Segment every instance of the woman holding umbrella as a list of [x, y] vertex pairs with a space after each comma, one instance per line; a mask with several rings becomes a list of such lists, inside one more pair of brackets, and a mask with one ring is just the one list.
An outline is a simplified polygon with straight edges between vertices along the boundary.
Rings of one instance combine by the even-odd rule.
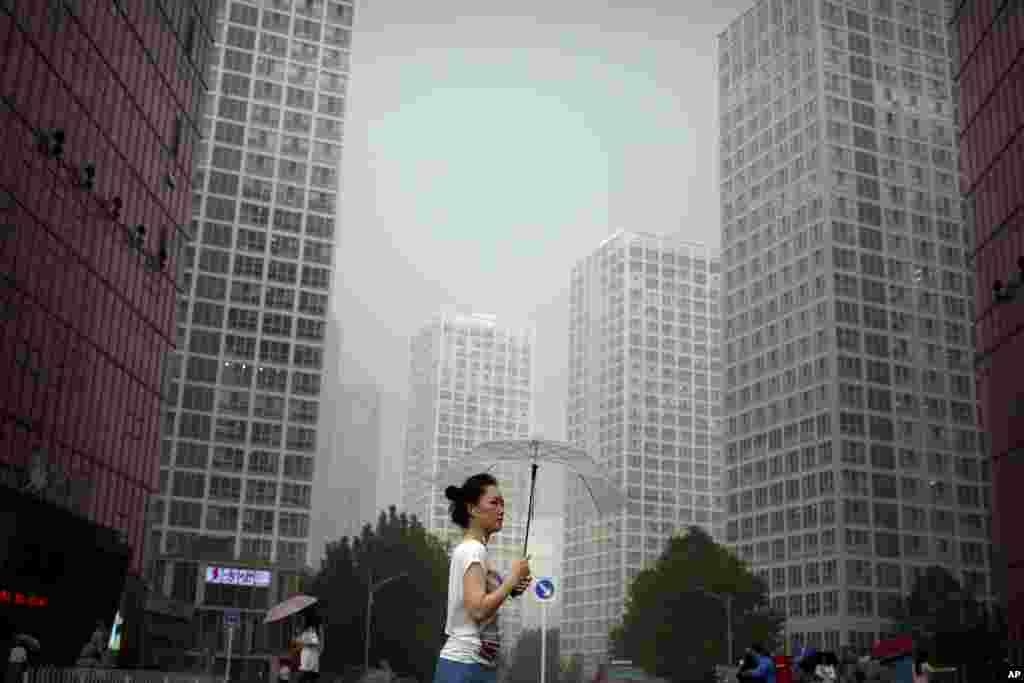
[[463, 541], [453, 550], [450, 565], [447, 614], [445, 627], [446, 641], [440, 653], [434, 683], [494, 683], [496, 679], [496, 663], [499, 647], [497, 623], [497, 612], [512, 593], [525, 591], [531, 580], [528, 558], [514, 561], [510, 575], [502, 581], [487, 559], [487, 544], [491, 536], [503, 528], [505, 505], [496, 479], [490, 474], [483, 473], [469, 477], [462, 486], [448, 486], [445, 492], [450, 502], [451, 521], [464, 530]]

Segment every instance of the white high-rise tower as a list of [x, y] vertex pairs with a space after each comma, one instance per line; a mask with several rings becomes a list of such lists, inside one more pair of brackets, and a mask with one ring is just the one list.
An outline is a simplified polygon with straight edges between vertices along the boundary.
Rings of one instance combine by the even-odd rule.
[[[428, 322], [410, 341], [410, 391], [403, 474], [403, 511], [416, 515], [428, 530], [456, 544], [461, 538], [461, 531], [449, 520], [449, 506], [442, 487], [436, 483], [447, 467], [454, 464], [480, 442], [530, 437], [533, 421], [532, 377], [534, 342], [534, 331], [501, 327], [494, 316], [440, 313]], [[509, 562], [522, 554], [528, 493], [528, 471], [524, 466], [499, 469], [496, 473], [508, 508], [504, 530], [490, 540], [489, 553], [501, 572], [507, 571]], [[522, 626], [519, 600], [511, 600], [502, 611], [502, 644], [507, 654], [514, 645]]]
[[621, 621], [626, 587], [642, 568], [657, 559], [670, 535], [691, 525], [701, 525], [718, 538], [722, 529], [720, 421], [722, 366], [720, 355], [719, 268], [717, 250], [673, 236], [621, 232], [609, 238], [574, 267], [571, 278], [568, 437], [602, 464], [629, 499], [625, 511], [598, 521], [586, 492], [570, 485], [564, 525], [561, 651], [566, 656], [583, 654], [585, 676], [590, 677], [607, 654], [608, 632]]
[[862, 651], [894, 630], [905, 596], [928, 565], [949, 569], [971, 595], [989, 596], [990, 470], [979, 449], [973, 362], [974, 278], [970, 267], [971, 235], [964, 229], [958, 178], [957, 128], [947, 31], [948, 9], [943, 0], [761, 0], [718, 37], [724, 290], [727, 542], [770, 584], [773, 607], [787, 614], [790, 640], [830, 649], [848, 645]]
[[321, 394], [336, 232], [336, 218], [353, 6], [344, 0], [221, 0], [218, 6], [214, 48], [207, 77], [211, 86], [201, 122], [205, 140], [197, 147], [190, 245], [183, 256], [187, 271], [178, 308], [178, 343], [167, 364], [160, 495], [151, 506], [150, 580], [159, 590], [196, 605], [197, 652], [188, 654], [197, 661], [210, 649], [224, 652], [224, 608], [242, 610], [233, 672], [255, 679], [270, 657], [264, 653], [286, 645], [285, 635], [261, 624], [267, 608], [299, 586], [295, 578], [308, 572], [315, 458], [322, 416]]

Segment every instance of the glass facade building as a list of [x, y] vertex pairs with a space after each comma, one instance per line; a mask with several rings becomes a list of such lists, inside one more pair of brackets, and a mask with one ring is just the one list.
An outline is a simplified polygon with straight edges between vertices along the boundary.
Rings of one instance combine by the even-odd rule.
[[947, 7], [939, 0], [763, 0], [731, 24], [718, 40], [724, 317], [727, 543], [769, 583], [773, 606], [788, 616], [789, 642], [864, 650], [893, 630], [903, 597], [928, 565], [946, 566], [975, 596], [985, 600], [991, 591], [989, 554], [991, 469], [979, 446], [973, 365], [974, 276], [968, 263], [974, 239], [964, 228], [958, 174], [956, 95], [952, 81]]
[[1012, 529], [1015, 521], [1024, 517], [1024, 500], [1016, 495], [1016, 487], [1024, 483], [1024, 394], [1017, 379], [1024, 347], [1024, 214], [1020, 210], [1022, 199], [1019, 189], [1024, 178], [1024, 138], [1019, 134], [1024, 123], [1024, 63], [1018, 58], [1024, 46], [1024, 7], [1018, 2], [999, 2], [995, 0], [971, 0], [955, 3], [955, 70], [960, 88], [960, 152], [969, 229], [975, 241], [973, 263], [977, 274], [975, 336], [977, 347], [978, 395], [981, 406], [981, 424], [987, 434], [993, 481], [993, 575], [1002, 601], [1008, 608], [1009, 638], [1024, 642], [1024, 541]]
[[[130, 551], [129, 573], [142, 574], [146, 502], [158, 486], [161, 371], [164, 354], [175, 346], [174, 315], [182, 244], [189, 214], [190, 174], [206, 82], [202, 68], [211, 39], [212, 6], [208, 1], [35, 2], [8, 0], [0, 3], [0, 136], [5, 159], [0, 168], [0, 366], [5, 385], [0, 395], [0, 500], [4, 485], [30, 492], [120, 535]], [[0, 566], [13, 554], [0, 543]], [[97, 616], [112, 621], [114, 612]]]
[[[402, 509], [410, 515], [415, 514], [427, 530], [454, 545], [462, 539], [462, 531], [451, 522], [444, 487], [437, 483], [448, 467], [454, 466], [479, 443], [493, 440], [529, 438], [533, 423], [533, 331], [501, 326], [493, 316], [444, 312], [427, 322], [410, 341], [410, 392], [402, 482]], [[495, 471], [507, 508], [505, 527], [488, 542], [489, 556], [503, 575], [512, 560], [522, 555], [529, 485], [527, 467], [501, 467]], [[501, 611], [502, 649], [508, 656], [522, 629], [521, 600], [508, 601]]]
[[609, 631], [621, 621], [627, 586], [642, 568], [656, 562], [671, 535], [691, 525], [703, 526], [716, 537], [721, 537], [724, 510], [721, 491], [722, 459], [720, 427], [722, 374], [719, 259], [716, 249], [674, 237], [620, 231], [608, 239], [572, 269], [570, 289], [568, 440], [590, 453], [627, 495], [627, 506], [620, 514], [598, 518], [586, 491], [571, 482], [566, 499], [562, 576], [561, 652], [566, 656], [583, 654], [585, 675], [591, 677], [607, 656]]
[[[258, 671], [285, 642], [283, 632], [262, 627], [263, 612], [305, 573], [310, 561], [312, 492], [321, 413], [327, 322], [336, 238], [336, 216], [353, 6], [338, 0], [221, 0], [217, 5], [206, 98], [193, 178], [191, 240], [184, 252], [183, 292], [176, 313], [178, 349], [167, 361], [159, 497], [151, 507], [152, 582], [165, 593], [197, 605], [195, 657], [224, 650], [223, 608], [243, 610], [234, 653], [241, 659], [240, 671]], [[269, 569], [273, 581], [266, 587], [224, 586], [204, 580], [208, 566]]]

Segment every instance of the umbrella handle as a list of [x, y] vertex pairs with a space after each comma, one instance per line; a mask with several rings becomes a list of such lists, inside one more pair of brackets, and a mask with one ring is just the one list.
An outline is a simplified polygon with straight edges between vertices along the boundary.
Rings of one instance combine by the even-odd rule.
[[[534, 499], [536, 479], [538, 469], [538, 465], [535, 460], [531, 467], [531, 480], [530, 493], [528, 507], [528, 513], [524, 541], [523, 558], [527, 557], [528, 544], [530, 528], [534, 509]], [[536, 444], [535, 449], [536, 452]]]

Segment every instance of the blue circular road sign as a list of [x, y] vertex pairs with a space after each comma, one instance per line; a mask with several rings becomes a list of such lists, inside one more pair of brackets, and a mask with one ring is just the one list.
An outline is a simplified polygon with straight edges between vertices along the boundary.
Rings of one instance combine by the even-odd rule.
[[541, 578], [536, 581], [534, 590], [537, 598], [542, 601], [549, 601], [554, 599], [555, 593], [555, 585], [553, 579], [546, 577], [545, 578]]

